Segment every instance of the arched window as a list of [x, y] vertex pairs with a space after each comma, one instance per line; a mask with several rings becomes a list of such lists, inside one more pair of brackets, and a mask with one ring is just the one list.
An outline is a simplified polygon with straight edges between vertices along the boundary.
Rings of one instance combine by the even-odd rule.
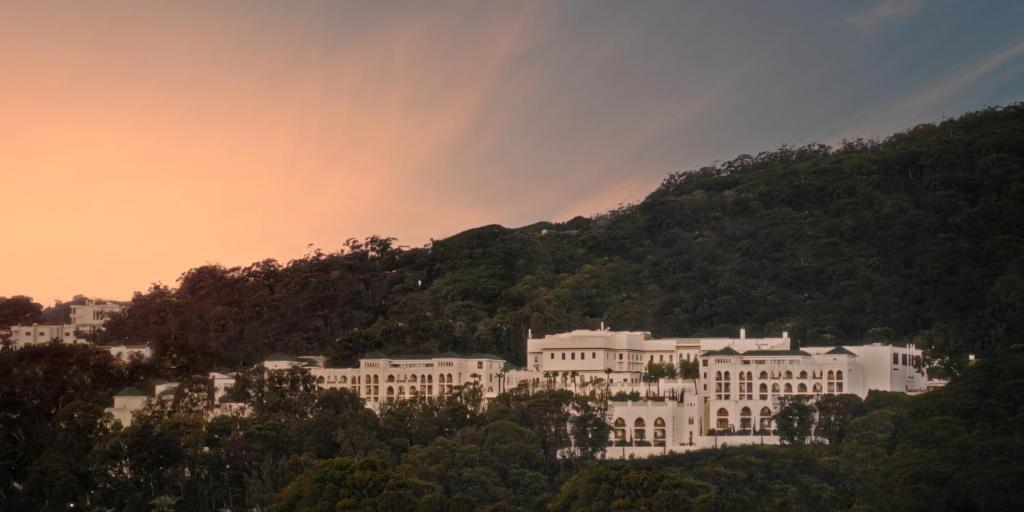
[[798, 393], [802, 394], [806, 394], [807, 392], [807, 388], [806, 384], [802, 383], [799, 383], [797, 389]]
[[716, 380], [721, 380], [722, 378], [722, 374], [719, 370], [717, 373], [716, 371], [716, 377], [715, 375]]
[[820, 383], [814, 383], [813, 386], [813, 393], [818, 394], [822, 393], [822, 387]]
[[836, 379], [839, 380], [843, 380], [843, 372], [840, 370], [836, 372]]
[[716, 429], [721, 430], [728, 430], [729, 426], [729, 415], [728, 411], [724, 408], [720, 408], [717, 412], [716, 417], [717, 415]]
[[410, 382], [415, 383], [417, 382], [417, 376], [416, 374], [412, 374], [409, 378]]
[[614, 437], [616, 441], [621, 441], [625, 439], [625, 432], [626, 424], [623, 418], [617, 418], [614, 422]]
[[724, 374], [724, 379], [727, 381], [731, 380], [731, 376], [729, 371], [726, 371]]
[[742, 407], [740, 414], [740, 429], [745, 430], [751, 430], [753, 425], [752, 420], [752, 415], [751, 410], [747, 407]]
[[404, 398], [405, 396], [405, 390], [404, 386], [399, 386], [398, 389], [398, 395], [400, 398]]
[[829, 369], [827, 376], [828, 380], [834, 380], [834, 371], [830, 370]]
[[763, 380], [767, 380], [768, 378], [768, 373], [765, 371], [761, 371], [759, 375], [759, 378]]
[[431, 375], [427, 375], [426, 378], [427, 378], [427, 382], [428, 384], [433, 383], [433, 376]]
[[806, 371], [801, 371], [799, 375], [799, 378], [802, 379], [807, 379], [808, 377], [808, 375]]
[[375, 384], [379, 384], [379, 376], [377, 375], [373, 375], [373, 383]]
[[348, 383], [347, 378], [346, 376], [342, 376], [339, 378], [339, 382], [343, 384]]
[[386, 379], [386, 382], [390, 383], [395, 382], [395, 378], [393, 374], [389, 374]]
[[447, 383], [449, 384], [453, 383], [453, 378], [451, 373], [447, 374]]
[[390, 386], [388, 386], [386, 390], [387, 395], [391, 398], [394, 394], [394, 388]]
[[773, 394], [777, 394], [780, 393], [780, 388], [779, 384], [775, 383], [773, 384], [772, 385], [772, 392]]
[[634, 433], [633, 437], [634, 441], [641, 441], [646, 440], [645, 421], [641, 418], [637, 418], [634, 423]]
[[792, 371], [787, 370], [786, 372], [785, 370], [785, 374], [784, 378], [787, 379], [791, 379], [793, 378], [793, 374]]
[[761, 383], [759, 387], [759, 399], [762, 400], [767, 400], [768, 398], [768, 389], [767, 384], [763, 383]]
[[747, 380], [753, 380], [753, 377], [752, 372], [748, 371], [747, 374]]
[[767, 407], [763, 407], [760, 412], [759, 419], [760, 417], [760, 430], [765, 431], [771, 430], [771, 418], [772, 414], [770, 409]]
[[654, 440], [656, 446], [664, 446], [666, 435], [665, 422], [661, 417], [655, 419], [654, 424]]
[[792, 384], [788, 383], [785, 383], [784, 388], [784, 393], [788, 395], [793, 393], [793, 389]]

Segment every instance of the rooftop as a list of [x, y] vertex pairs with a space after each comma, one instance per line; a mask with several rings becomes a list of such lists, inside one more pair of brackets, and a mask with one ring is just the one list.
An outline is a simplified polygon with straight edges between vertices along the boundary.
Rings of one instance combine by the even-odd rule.
[[147, 396], [146, 394], [137, 388], [133, 387], [134, 386], [130, 386], [123, 389], [119, 392], [113, 396]]

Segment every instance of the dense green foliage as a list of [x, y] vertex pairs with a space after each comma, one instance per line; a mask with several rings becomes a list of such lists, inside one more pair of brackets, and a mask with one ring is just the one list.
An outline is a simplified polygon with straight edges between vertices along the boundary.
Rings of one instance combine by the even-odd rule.
[[774, 334], [786, 329], [803, 344], [852, 343], [871, 340], [914, 341], [952, 365], [970, 352], [985, 354], [1013, 344], [1012, 328], [1024, 320], [1024, 104], [972, 113], [937, 125], [922, 125], [878, 143], [857, 141], [832, 148], [817, 145], [740, 157], [720, 165], [672, 175], [642, 202], [596, 217], [510, 229], [488, 225], [412, 250], [396, 249], [388, 238], [350, 241], [340, 253], [315, 253], [284, 265], [268, 260], [244, 268], [200, 267], [184, 273], [177, 289], [159, 286], [136, 296], [128, 313], [110, 324], [107, 339], [154, 342], [166, 367], [183, 371], [253, 362], [270, 353], [331, 353], [337, 362], [351, 362], [366, 351], [405, 352], [492, 352], [521, 362], [527, 328], [537, 335], [606, 323], [617, 329], [644, 329], [661, 336], [735, 333], [741, 324], [752, 334]]

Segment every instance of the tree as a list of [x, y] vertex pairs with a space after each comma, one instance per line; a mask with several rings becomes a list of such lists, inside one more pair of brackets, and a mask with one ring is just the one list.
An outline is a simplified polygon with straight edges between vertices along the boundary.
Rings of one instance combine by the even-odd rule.
[[814, 404], [817, 419], [814, 429], [815, 437], [826, 439], [831, 444], [839, 444], [845, 436], [847, 427], [850, 422], [864, 413], [864, 406], [863, 401], [859, 396], [851, 394], [834, 395], [826, 394], [817, 398]]
[[41, 305], [35, 302], [28, 296], [0, 297], [0, 331], [4, 331], [15, 325], [30, 325], [41, 322], [43, 309]]
[[804, 444], [811, 434], [814, 423], [814, 409], [810, 403], [809, 397], [802, 395], [793, 395], [777, 397], [776, 412], [771, 418], [775, 423], [781, 443], [789, 445]]

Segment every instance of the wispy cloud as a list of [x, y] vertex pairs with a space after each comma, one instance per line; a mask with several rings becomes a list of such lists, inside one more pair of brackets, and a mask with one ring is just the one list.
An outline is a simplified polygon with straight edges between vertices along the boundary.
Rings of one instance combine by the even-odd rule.
[[846, 22], [851, 24], [862, 30], [867, 30], [887, 21], [908, 17], [913, 15], [922, 9], [928, 0], [883, 0], [868, 10], [846, 18]]
[[913, 96], [904, 99], [894, 106], [852, 127], [847, 128], [840, 136], [833, 139], [850, 138], [872, 134], [886, 133], [921, 122], [926, 118], [933, 117], [948, 109], [952, 105], [957, 104], [956, 99], [970, 87], [1014, 60], [1024, 56], [1024, 39], [1010, 46], [978, 59], [962, 70], [944, 77], [936, 83]]

